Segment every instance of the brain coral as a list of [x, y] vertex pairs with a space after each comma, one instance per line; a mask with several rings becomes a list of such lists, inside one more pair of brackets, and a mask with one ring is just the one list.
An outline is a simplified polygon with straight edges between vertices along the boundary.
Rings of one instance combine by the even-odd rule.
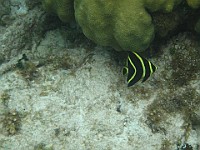
[[[78, 23], [82, 29], [84, 34], [90, 39], [94, 41], [95, 43], [106, 46], [111, 46], [117, 50], [121, 51], [122, 50], [127, 51], [129, 50], [138, 52], [143, 51], [148, 48], [150, 44], [154, 38], [154, 27], [150, 13], [158, 11], [167, 12], [167, 13], [172, 12], [175, 6], [179, 5], [184, 0], [120, 0], [42, 0], [45, 9], [50, 12], [56, 13], [63, 22], [69, 22], [75, 18]], [[200, 5], [200, 0], [187, 0], [188, 5], [193, 8], [198, 8]], [[195, 27], [199, 30], [199, 25]]]

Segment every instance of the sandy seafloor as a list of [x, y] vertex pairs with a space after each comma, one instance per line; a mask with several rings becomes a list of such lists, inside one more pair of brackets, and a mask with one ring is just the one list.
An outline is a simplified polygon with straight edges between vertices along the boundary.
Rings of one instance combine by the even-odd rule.
[[[180, 34], [170, 40], [161, 47], [162, 55], [150, 59], [159, 69], [144, 83], [139, 83], [128, 89], [126, 82], [126, 76], [123, 76], [121, 71], [123, 66], [118, 53], [108, 48], [89, 44], [84, 40], [78, 43], [69, 42], [66, 38], [63, 29], [56, 27], [50, 30], [43, 30], [45, 19], [43, 10], [36, 5], [29, 8], [23, 3], [19, 2], [17, 11], [13, 4], [10, 15], [15, 19], [9, 22], [5, 25], [0, 27], [0, 53], [1, 57], [0, 76], [0, 150], [31, 150], [35, 149], [54, 150], [165, 150], [173, 150], [180, 149], [184, 150], [184, 143], [192, 146], [194, 150], [198, 150], [200, 143], [200, 110], [196, 109], [194, 111], [196, 115], [197, 122], [194, 127], [192, 123], [185, 118], [181, 111], [170, 113], [166, 113], [158, 125], [148, 121], [148, 108], [154, 101], [163, 98], [162, 94], [166, 94], [170, 89], [168, 79], [172, 78], [171, 61], [170, 49], [183, 49], [189, 45], [193, 49], [197, 49], [200, 47], [192, 47], [192, 41], [191, 34], [185, 33]], [[176, 87], [177, 92], [193, 87], [199, 99], [200, 91], [200, 78], [198, 72], [196, 77], [183, 87]], [[28, 60], [20, 60], [25, 53]]]

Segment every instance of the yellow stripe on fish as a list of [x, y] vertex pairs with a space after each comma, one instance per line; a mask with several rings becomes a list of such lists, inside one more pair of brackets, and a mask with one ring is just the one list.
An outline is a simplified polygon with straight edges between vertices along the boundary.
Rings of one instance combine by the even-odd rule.
[[138, 54], [134, 52], [128, 52], [128, 58], [126, 63], [127, 63], [125, 67], [123, 69], [123, 74], [127, 74], [127, 78], [128, 86], [129, 87], [133, 85], [137, 82], [142, 79], [142, 82], [146, 81], [150, 76], [150, 75], [156, 71], [157, 67], [152, 64], [154, 63], [152, 63]]

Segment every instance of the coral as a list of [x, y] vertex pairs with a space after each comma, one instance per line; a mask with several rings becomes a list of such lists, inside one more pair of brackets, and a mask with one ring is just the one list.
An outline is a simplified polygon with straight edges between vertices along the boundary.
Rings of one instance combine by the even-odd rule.
[[200, 7], [200, 1], [198, 0], [187, 0], [188, 5], [193, 8], [197, 8]]
[[8, 17], [10, 13], [11, 9], [10, 8], [10, 1], [9, 0], [5, 1], [4, 0], [0, 0], [0, 26], [5, 25], [6, 25], [9, 19], [8, 18], [10, 17]]
[[74, 10], [73, 6], [74, 0], [42, 0], [43, 7], [44, 7], [46, 11], [52, 13], [57, 14], [60, 19], [64, 22], [69, 22], [74, 20]]
[[32, 9], [40, 3], [40, 0], [31, 1], [27, 0], [25, 0], [25, 3], [28, 8], [28, 9]]
[[197, 21], [199, 12], [195, 10], [195, 11], [189, 7], [188, 7], [187, 3], [181, 3], [176, 9], [169, 13], [161, 12], [159, 11], [151, 13], [153, 22], [155, 29], [156, 34], [156, 38], [160, 38], [161, 37], [162, 39], [168, 36], [169, 37], [175, 35], [181, 31], [186, 30], [193, 30], [194, 26], [194, 25], [196, 22]]
[[[186, 141], [187, 141], [189, 134], [191, 130], [191, 126], [195, 126], [199, 124], [199, 117], [197, 112], [200, 106], [200, 94], [196, 88], [192, 84], [199, 81], [199, 73], [200, 63], [198, 63], [200, 60], [199, 56], [200, 56], [198, 41], [193, 35], [190, 39], [185, 37], [181, 38], [173, 38], [177, 41], [175, 45], [171, 44], [170, 54], [166, 54], [171, 56], [169, 60], [168, 58], [169, 64], [166, 66], [170, 66], [170, 68], [165, 68], [162, 74], [166, 77], [165, 79], [167, 84], [159, 86], [161, 90], [154, 101], [148, 106], [147, 113], [147, 119], [146, 124], [151, 128], [153, 132], [166, 131], [163, 128], [165, 122], [169, 117], [171, 115], [180, 114], [184, 120], [184, 123], [188, 125], [184, 126], [185, 132], [184, 136]], [[169, 77], [165, 76], [169, 73]], [[168, 72], [170, 69], [170, 73]]]
[[200, 17], [195, 26], [195, 31], [200, 34]]
[[167, 13], [157, 12], [152, 15], [153, 19], [154, 27], [155, 25], [155, 31], [160, 37], [164, 37], [168, 35], [169, 32], [173, 30], [177, 27], [181, 20], [180, 16], [178, 16], [178, 14], [173, 12], [171, 13]]
[[176, 5], [181, 4], [179, 3], [183, 0], [153, 0], [155, 1], [149, 0], [145, 0], [144, 2], [144, 6], [152, 12], [154, 12], [160, 10], [164, 11], [165, 12], [171, 12]]
[[81, 27], [85, 35], [96, 43], [107, 46], [111, 46], [117, 50], [126, 50], [141, 51], [147, 48], [154, 37], [154, 29], [151, 17], [143, 7], [142, 1], [138, 0], [134, 1], [128, 0], [119, 2], [114, 0], [107, 1], [89, 0], [87, 1], [75, 0], [75, 17], [78, 23]]
[[[154, 1], [150, 0], [143, 0], [145, 1], [137, 0], [134, 1], [130, 0], [119, 1], [113, 0], [106, 1], [90, 0], [59, 0], [55, 1], [51, 0], [43, 0], [43, 5], [46, 11], [54, 13], [58, 15], [60, 19], [64, 22], [69, 22], [73, 20], [75, 15], [75, 19], [82, 29], [82, 30], [86, 37], [98, 44], [106, 46], [110, 46], [119, 51], [127, 51], [129, 50], [139, 52], [143, 51], [148, 48], [151, 43], [154, 39], [154, 28], [162, 28], [155, 30], [162, 32], [159, 33], [162, 37], [167, 35], [168, 31], [174, 31], [178, 25], [182, 23], [188, 17], [182, 17], [186, 14], [181, 13], [185, 10], [185, 7], [181, 7], [182, 12], [173, 12], [175, 8], [180, 5], [184, 4], [188, 6], [183, 0], [158, 0]], [[189, 6], [196, 9], [199, 5], [198, 1], [193, 0], [188, 2]], [[158, 19], [154, 18], [154, 22], [152, 22], [152, 13], [156, 12], [161, 13], [161, 15], [157, 15]], [[164, 15], [164, 13], [169, 13], [169, 15]], [[159, 23], [154, 26], [155, 22]]]

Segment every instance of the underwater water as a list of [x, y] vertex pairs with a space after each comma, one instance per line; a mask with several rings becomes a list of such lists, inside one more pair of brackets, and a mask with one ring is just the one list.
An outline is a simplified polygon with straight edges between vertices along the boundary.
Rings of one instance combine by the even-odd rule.
[[[120, 52], [111, 47], [102, 46], [88, 39], [83, 33], [80, 26], [75, 23], [64, 23], [54, 14], [46, 13], [40, 1], [16, 0], [0, 0], [0, 150], [105, 150], [109, 149], [116, 150], [200, 150], [200, 47], [197, 27], [193, 31], [185, 21], [192, 20], [187, 18], [174, 28], [170, 27], [169, 32], [158, 23], [162, 19], [170, 18], [177, 13], [165, 16], [161, 13], [152, 14], [155, 25], [155, 38], [149, 48], [141, 53], [131, 53], [127, 64], [127, 51]], [[193, 18], [198, 18], [199, 8], [188, 10]], [[137, 76], [141, 77], [135, 83], [128, 87], [127, 77], [132, 82]], [[149, 76], [145, 82], [141, 82], [146, 76], [139, 76], [144, 72]], [[127, 74], [123, 75], [123, 67], [129, 68]], [[153, 69], [153, 64], [158, 69]], [[145, 65], [149, 62], [150, 66]], [[132, 77], [135, 72], [136, 76]]]

